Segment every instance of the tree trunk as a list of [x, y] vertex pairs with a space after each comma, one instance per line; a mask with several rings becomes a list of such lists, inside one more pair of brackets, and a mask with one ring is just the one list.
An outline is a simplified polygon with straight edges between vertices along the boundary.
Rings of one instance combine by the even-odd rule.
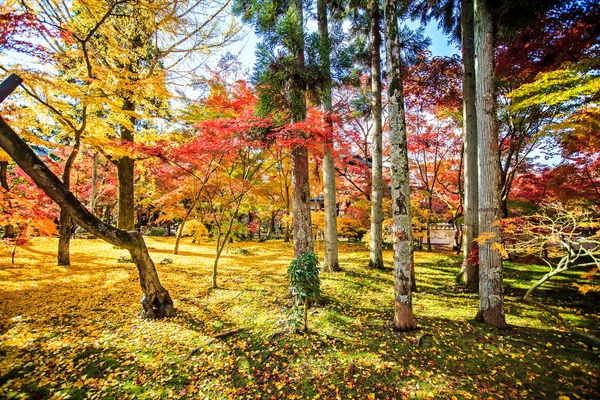
[[275, 211], [271, 211], [268, 233], [267, 232], [267, 237], [272, 237], [276, 235], [275, 216]]
[[462, 273], [462, 278], [465, 285], [470, 291], [474, 292], [478, 290], [479, 280], [478, 261], [472, 258], [477, 249], [475, 240], [478, 235], [478, 178], [477, 155], [478, 151], [477, 140], [477, 118], [475, 101], [476, 97], [475, 83], [474, 32], [473, 19], [474, 7], [473, 0], [462, 0], [461, 7], [462, 16], [461, 20], [462, 38], [463, 72], [463, 96], [464, 170], [464, 228], [463, 235], [464, 239]]
[[[135, 228], [134, 205], [134, 160], [129, 157], [121, 157], [116, 161], [118, 184], [118, 210], [117, 227], [131, 232]], [[131, 126], [127, 126], [121, 125], [120, 133], [121, 139], [134, 143], [135, 118], [131, 115], [129, 118]], [[127, 99], [123, 107], [123, 111], [133, 112], [135, 108], [135, 104]]]
[[489, 7], [489, 0], [475, 0], [475, 18], [476, 68], [476, 98], [478, 129], [478, 177], [479, 195], [478, 199], [479, 215], [479, 233], [492, 233], [494, 235], [479, 247], [479, 296], [480, 302], [477, 318], [485, 322], [500, 328], [506, 328], [504, 308], [502, 272], [502, 262], [498, 249], [493, 249], [499, 242], [499, 184], [498, 129], [496, 110], [495, 71], [494, 53], [495, 45], [495, 35], [492, 17]]
[[168, 292], [160, 283], [154, 263], [150, 257], [142, 236], [139, 232], [127, 232], [105, 223], [95, 216], [70, 192], [59, 178], [55, 176], [20, 137], [0, 117], [0, 145], [45, 194], [58, 204], [62, 210], [67, 210], [75, 221], [89, 232], [114, 245], [125, 248], [130, 252], [131, 256], [137, 267], [143, 295], [141, 317], [146, 318], [154, 318], [175, 316], [175, 311], [172, 301]]
[[92, 181], [89, 210], [96, 216], [96, 207], [98, 195], [98, 174], [99, 156], [99, 152], [94, 152], [92, 160]]
[[[72, 233], [72, 224], [71, 217], [68, 211], [61, 208], [59, 220], [60, 225], [59, 232], [59, 240], [58, 245], [57, 262], [59, 266], [70, 266], [70, 241]], [[75, 144], [65, 163], [62, 179], [63, 183], [68, 190], [70, 190], [70, 179], [71, 171], [80, 149], [80, 133], [75, 133]]]
[[296, 258], [303, 254], [308, 253], [313, 251], [312, 231], [310, 208], [310, 193], [309, 180], [308, 157], [308, 151], [306, 147], [302, 146], [298, 146], [292, 150], [291, 159], [292, 157], [292, 187], [293, 215], [294, 255]]
[[[308, 149], [300, 144], [291, 151], [292, 171], [292, 196], [294, 243], [294, 257], [313, 251], [312, 229], [310, 209], [310, 195]], [[290, 84], [290, 100], [292, 123], [306, 120], [306, 84], [302, 76], [292, 76]], [[304, 57], [304, 41], [303, 37], [296, 40], [294, 51], [298, 65], [298, 70], [303, 70], [305, 66]], [[303, 32], [303, 0], [294, 0], [291, 4], [298, 16], [298, 32]]]
[[410, 191], [404, 99], [403, 92], [402, 62], [401, 58], [396, 7], [395, 0], [385, 0], [385, 24], [388, 82], [389, 115], [392, 186], [394, 260], [394, 288], [395, 302], [394, 327], [399, 330], [409, 330], [417, 328], [412, 309], [413, 265], [413, 246], [410, 201]]
[[319, 35], [321, 40], [320, 47], [320, 54], [322, 73], [325, 78], [325, 85], [322, 96], [322, 106], [325, 114], [324, 121], [324, 126], [326, 134], [323, 165], [324, 207], [325, 231], [324, 240], [325, 244], [324, 259], [324, 270], [329, 272], [340, 271], [338, 256], [338, 242], [336, 196], [335, 171], [334, 159], [331, 153], [333, 146], [333, 127], [331, 117], [333, 112], [332, 99], [332, 85], [330, 67], [330, 59], [331, 45], [329, 40], [327, 10], [327, 4], [325, 0], [318, 0], [317, 4], [318, 24]]
[[372, 98], [371, 103], [373, 119], [372, 132], [372, 169], [371, 220], [370, 243], [370, 255], [369, 266], [376, 268], [383, 268], [382, 245], [382, 224], [383, 220], [382, 201], [383, 192], [382, 179], [382, 111], [381, 88], [381, 61], [380, 57], [381, 37], [379, 28], [380, 24], [380, 12], [378, 0], [372, 0], [369, 6], [371, 13], [371, 88]]
[[[0, 161], [0, 182], [3, 189], [7, 192], [9, 191], [9, 187], [7, 178], [8, 168], [8, 161]], [[12, 224], [8, 224], [4, 226], [4, 231], [2, 239], [11, 238], [15, 238], [14, 228]]]
[[202, 192], [203, 185], [198, 191], [191, 205], [187, 210], [183, 218], [179, 228], [177, 232], [176, 240], [173, 252], [174, 256], [178, 254], [179, 246], [185, 224], [191, 213], [195, 207], [198, 200]]
[[508, 218], [509, 216], [508, 203], [507, 205], [508, 199], [508, 197], [503, 195], [501, 195], [500, 200], [500, 214], [501, 218]]
[[426, 236], [427, 247], [427, 251], [430, 252], [432, 251], [431, 236], [431, 225], [430, 220], [432, 212], [433, 204], [432, 199], [432, 195], [430, 192], [428, 200], [428, 211], [426, 223], [426, 230], [427, 238]]

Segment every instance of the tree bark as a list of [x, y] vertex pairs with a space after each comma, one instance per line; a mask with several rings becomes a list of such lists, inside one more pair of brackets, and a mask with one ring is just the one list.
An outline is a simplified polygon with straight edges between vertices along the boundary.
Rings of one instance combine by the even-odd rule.
[[371, 103], [373, 119], [372, 130], [372, 169], [371, 220], [370, 243], [370, 255], [369, 266], [376, 268], [383, 268], [382, 243], [382, 224], [383, 220], [382, 201], [383, 192], [382, 177], [382, 111], [381, 88], [381, 61], [380, 57], [381, 37], [379, 28], [380, 22], [379, 0], [372, 0], [369, 6], [371, 13], [371, 86], [372, 99]]
[[[7, 178], [8, 168], [8, 161], [0, 161], [0, 182], [3, 189], [7, 192], [9, 191], [9, 187]], [[15, 238], [14, 228], [12, 224], [6, 224], [4, 227], [4, 231], [2, 239], [9, 238]]]
[[480, 233], [490, 233], [492, 237], [479, 247], [479, 310], [476, 318], [500, 328], [506, 328], [504, 306], [502, 270], [502, 261], [498, 250], [493, 247], [499, 243], [499, 168], [498, 145], [498, 126], [496, 112], [495, 68], [494, 54], [495, 44], [495, 35], [492, 16], [489, 7], [489, 0], [475, 0], [475, 33], [476, 55], [476, 94], [478, 142], [478, 173], [479, 195], [478, 199], [479, 215], [479, 227]]
[[99, 152], [94, 152], [92, 160], [92, 183], [90, 199], [90, 203], [89, 207], [91, 212], [96, 216], [96, 207], [98, 195], [98, 174], [99, 156]]
[[331, 117], [333, 112], [332, 97], [332, 84], [330, 66], [330, 58], [331, 46], [328, 31], [327, 4], [325, 0], [318, 0], [317, 4], [318, 24], [319, 35], [321, 40], [320, 47], [320, 55], [322, 72], [325, 82], [321, 101], [325, 116], [324, 119], [324, 125], [326, 134], [323, 164], [324, 208], [325, 231], [324, 240], [325, 244], [324, 259], [324, 270], [329, 272], [340, 271], [338, 256], [338, 242], [336, 196], [335, 171], [334, 159], [332, 155], [333, 143], [332, 135], [333, 133], [333, 127]]
[[141, 234], [137, 232], [127, 232], [105, 223], [94, 215], [70, 192], [59, 178], [55, 176], [20, 137], [0, 117], [0, 145], [32, 180], [41, 189], [64, 210], [69, 212], [74, 221], [93, 234], [110, 243], [128, 249], [136, 265], [143, 294], [141, 318], [150, 318], [170, 317], [175, 315], [173, 303], [168, 292], [161, 284], [155, 267]]
[[[312, 228], [310, 209], [310, 195], [308, 149], [303, 145], [299, 145], [291, 151], [292, 171], [292, 197], [294, 244], [294, 257], [313, 251]], [[306, 84], [301, 76], [298, 75], [291, 77], [290, 96], [292, 122], [298, 122], [306, 120]], [[301, 37], [296, 38], [295, 52], [298, 70], [301, 71], [305, 68], [303, 28], [303, 0], [294, 0], [291, 4], [298, 16], [298, 33]]]
[[477, 155], [478, 151], [477, 140], [477, 118], [475, 101], [476, 97], [475, 83], [474, 34], [473, 18], [474, 10], [473, 0], [462, 0], [461, 5], [462, 56], [463, 60], [463, 96], [464, 174], [464, 228], [463, 235], [464, 239], [462, 273], [462, 278], [465, 285], [469, 290], [474, 292], [478, 290], [479, 280], [478, 261], [472, 257], [477, 250], [476, 240], [478, 233], [478, 178]]
[[[134, 202], [134, 160], [129, 157], [121, 157], [116, 161], [118, 184], [118, 210], [117, 227], [124, 230], [131, 231], [135, 229]], [[135, 117], [131, 116], [129, 118], [131, 127], [122, 125], [120, 131], [121, 139], [133, 143], [134, 141], [134, 133]], [[135, 110], [135, 105], [132, 101], [126, 100], [122, 111], [131, 112]]]
[[[70, 241], [72, 234], [72, 222], [71, 217], [68, 211], [61, 208], [59, 220], [59, 237], [57, 259], [58, 266], [70, 266]], [[75, 132], [75, 144], [65, 163], [62, 179], [63, 183], [68, 190], [70, 190], [70, 177], [73, 166], [80, 149], [80, 132]]]
[[385, 24], [388, 82], [389, 115], [392, 187], [394, 257], [394, 288], [395, 302], [394, 327], [399, 330], [409, 330], [417, 328], [412, 309], [413, 265], [413, 248], [410, 197], [410, 191], [404, 97], [403, 90], [402, 64], [399, 40], [397, 6], [395, 0], [385, 0]]

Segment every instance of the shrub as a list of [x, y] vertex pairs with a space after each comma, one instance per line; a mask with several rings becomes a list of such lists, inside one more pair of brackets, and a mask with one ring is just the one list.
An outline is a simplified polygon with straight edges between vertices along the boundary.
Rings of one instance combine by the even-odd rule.
[[147, 229], [145, 233], [146, 236], [164, 236], [166, 235], [166, 231], [164, 228], [158, 227], [151, 227]]
[[182, 236], [192, 236], [197, 239], [201, 237], [208, 237], [209, 235], [208, 229], [206, 227], [202, 222], [195, 219], [186, 222], [184, 226]]
[[338, 218], [337, 224], [338, 232], [339, 236], [353, 240], [360, 240], [364, 236], [367, 231], [362, 225], [360, 220], [356, 219], [348, 218]]
[[288, 269], [287, 273], [290, 280], [291, 293], [295, 298], [295, 309], [296, 311], [294, 321], [297, 328], [300, 324], [301, 317], [299, 306], [300, 302], [304, 304], [303, 322], [305, 332], [308, 328], [307, 325], [309, 301], [316, 301], [320, 295], [320, 269], [318, 259], [316, 253], [306, 253], [293, 260]]

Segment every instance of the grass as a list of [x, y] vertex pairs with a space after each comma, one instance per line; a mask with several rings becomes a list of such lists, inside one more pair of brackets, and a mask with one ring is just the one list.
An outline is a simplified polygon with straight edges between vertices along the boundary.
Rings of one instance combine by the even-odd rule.
[[[210, 290], [213, 243], [194, 245], [184, 240], [179, 256], [172, 256], [173, 238], [146, 238], [154, 260], [172, 258], [172, 265], [157, 265], [163, 285], [171, 292], [179, 315], [169, 320], [147, 321], [139, 319], [141, 293], [134, 264], [116, 263], [128, 253], [97, 240], [73, 240], [71, 268], [55, 266], [56, 240], [39, 238], [17, 251], [15, 266], [10, 263], [9, 249], [3, 249], [0, 260], [0, 398], [209, 398], [361, 399], [436, 398], [598, 398], [598, 350], [564, 330], [550, 314], [517, 300], [529, 285], [545, 273], [544, 267], [505, 263], [507, 323], [512, 327], [505, 333], [472, 321], [478, 305], [477, 297], [454, 286], [459, 258], [448, 254], [416, 253], [416, 274], [420, 291], [414, 295], [414, 308], [420, 330], [407, 333], [396, 333], [391, 327], [393, 300], [391, 252], [385, 252], [386, 270], [367, 269], [368, 251], [360, 244], [340, 244], [342, 273], [322, 273], [323, 302], [309, 313], [309, 334], [289, 332], [290, 306], [286, 270], [294, 252], [291, 245], [276, 240], [263, 243], [237, 243], [220, 261], [219, 290]], [[559, 310], [571, 324], [598, 335], [598, 293], [580, 295], [571, 284], [579, 275], [576, 271], [548, 282], [534, 297]], [[213, 339], [218, 333], [241, 328], [238, 333], [222, 339]]]

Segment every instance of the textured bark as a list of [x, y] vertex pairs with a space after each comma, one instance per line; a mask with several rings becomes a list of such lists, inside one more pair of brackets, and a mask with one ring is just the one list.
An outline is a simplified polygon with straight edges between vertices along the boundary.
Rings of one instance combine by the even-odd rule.
[[371, 220], [370, 243], [370, 255], [369, 266], [376, 268], [383, 268], [382, 245], [382, 224], [383, 220], [382, 201], [383, 192], [382, 179], [382, 113], [381, 84], [381, 61], [380, 57], [381, 37], [379, 28], [380, 24], [380, 12], [378, 0], [372, 0], [369, 5], [371, 13], [371, 88], [372, 97], [371, 104], [373, 118], [372, 131], [372, 169]]
[[[121, 157], [116, 161], [118, 184], [118, 209], [117, 228], [129, 231], [134, 230], [135, 226], [134, 201], [134, 160], [129, 157]], [[120, 134], [122, 139], [130, 142], [134, 142], [134, 130], [135, 118], [130, 116], [130, 121], [131, 127], [127, 126], [121, 126]], [[127, 99], [123, 107], [124, 111], [132, 112], [135, 108], [135, 104]]]
[[326, 134], [323, 165], [324, 207], [325, 233], [324, 270], [329, 272], [340, 271], [338, 256], [337, 208], [336, 203], [335, 166], [331, 151], [333, 144], [331, 135], [332, 131], [332, 125], [331, 116], [333, 111], [332, 98], [332, 85], [330, 67], [330, 56], [331, 48], [328, 31], [327, 4], [325, 0], [318, 0], [317, 4], [318, 24], [318, 30], [321, 41], [320, 54], [322, 72], [325, 82], [321, 101], [325, 116], [324, 121]]
[[310, 193], [309, 180], [308, 157], [308, 150], [303, 146], [298, 146], [292, 150], [291, 156], [292, 162], [292, 184], [293, 224], [294, 256], [298, 257], [303, 254], [308, 253], [313, 251], [312, 229], [310, 209]]
[[[58, 266], [70, 266], [70, 241], [72, 234], [72, 224], [71, 217], [68, 211], [61, 208], [59, 220], [60, 227], [59, 230], [59, 237], [57, 259]], [[80, 149], [80, 133], [76, 132], [75, 144], [65, 163], [62, 179], [63, 183], [68, 190], [70, 190], [70, 177], [73, 166]]]
[[475, 7], [476, 79], [476, 94], [478, 142], [479, 226], [480, 234], [489, 233], [494, 235], [479, 247], [479, 310], [476, 318], [500, 328], [506, 328], [502, 281], [502, 262], [498, 250], [492, 247], [499, 242], [499, 183], [498, 128], [496, 112], [495, 71], [494, 53], [495, 43], [495, 36], [492, 17], [489, 7], [489, 0], [475, 0]]
[[140, 282], [143, 294], [141, 317], [148, 318], [169, 317], [175, 315], [175, 310], [168, 292], [161, 284], [154, 264], [148, 253], [148, 251], [141, 234], [137, 232], [128, 232], [117, 228], [104, 222], [95, 216], [70, 192], [59, 178], [55, 176], [20, 137], [0, 117], [0, 145], [45, 194], [58, 204], [62, 210], [67, 210], [70, 214], [74, 221], [93, 234], [114, 245], [122, 247], [129, 251], [138, 270]]
[[68, 211], [61, 209], [59, 219], [59, 236], [57, 258], [57, 264], [60, 266], [70, 266], [70, 242], [72, 230], [72, 223], [70, 215]]
[[[305, 146], [299, 145], [291, 151], [292, 171], [292, 197], [293, 217], [294, 257], [313, 251], [312, 229], [310, 209], [310, 195], [308, 150]], [[292, 123], [306, 120], [306, 84], [301, 76], [292, 76], [290, 84], [290, 96]], [[304, 38], [297, 38], [295, 52], [299, 70], [303, 70], [305, 66], [304, 51]], [[303, 29], [303, 13], [302, 0], [294, 0], [291, 5], [299, 16], [299, 23], [298, 32], [301, 33]]]
[[[0, 182], [3, 189], [7, 192], [9, 191], [9, 187], [7, 178], [8, 168], [8, 161], [0, 161]], [[12, 224], [8, 224], [4, 226], [4, 231], [2, 239], [9, 238], [14, 238], [15, 234], [14, 233], [14, 228]]]
[[412, 309], [413, 265], [413, 248], [410, 197], [410, 188], [408, 162], [407, 139], [403, 90], [402, 64], [398, 31], [398, 17], [396, 11], [396, 5], [394, 0], [385, 0], [385, 22], [388, 86], [391, 165], [392, 185], [393, 223], [392, 227], [394, 247], [394, 288], [395, 302], [394, 327], [399, 330], [409, 330], [417, 328]]
[[463, 251], [462, 278], [465, 286], [474, 292], [478, 290], [479, 279], [478, 262], [470, 258], [477, 247], [474, 241], [478, 235], [478, 177], [477, 156], [478, 152], [477, 143], [477, 120], [475, 100], [476, 96], [475, 85], [474, 30], [473, 21], [474, 7], [473, 0], [462, 0], [461, 7], [462, 16], [461, 20], [463, 71], [463, 120], [464, 148], [463, 152], [464, 166], [464, 244]]

